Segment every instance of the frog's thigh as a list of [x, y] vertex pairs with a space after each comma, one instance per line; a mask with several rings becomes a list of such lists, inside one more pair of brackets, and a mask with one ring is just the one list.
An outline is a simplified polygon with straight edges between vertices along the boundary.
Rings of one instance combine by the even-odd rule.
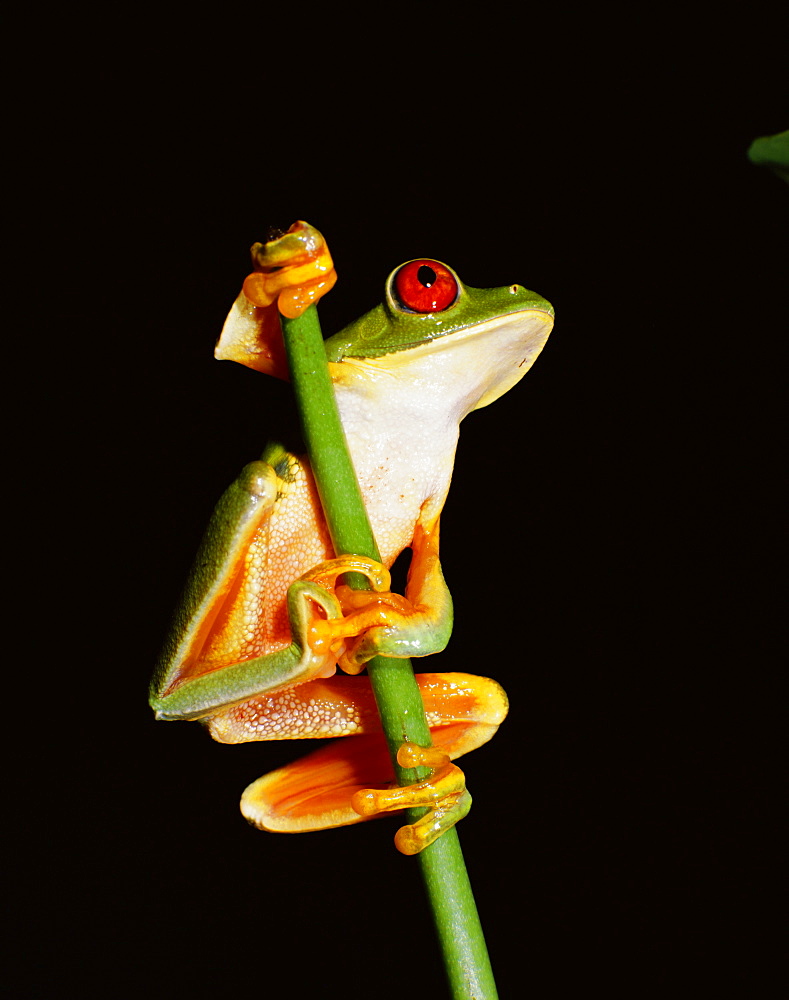
[[[358, 791], [372, 787], [386, 787], [394, 780], [368, 677], [338, 677], [315, 681], [233, 708], [211, 723], [212, 735], [224, 742], [347, 735], [356, 735], [354, 740], [340, 740], [261, 778], [248, 787], [242, 796], [241, 811], [258, 828], [275, 832], [301, 832], [357, 823], [373, 817], [361, 817], [351, 806], [351, 798]], [[416, 674], [435, 744], [456, 758], [489, 740], [507, 713], [507, 697], [495, 681], [464, 674]]]

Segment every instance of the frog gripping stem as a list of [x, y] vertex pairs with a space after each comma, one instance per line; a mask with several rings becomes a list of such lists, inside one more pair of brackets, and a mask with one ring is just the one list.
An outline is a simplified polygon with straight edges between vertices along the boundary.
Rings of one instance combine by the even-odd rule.
[[401, 827], [395, 836], [395, 847], [405, 855], [417, 854], [467, 815], [471, 805], [471, 797], [465, 786], [465, 778], [461, 769], [452, 763], [448, 754], [438, 748], [404, 744], [397, 752], [397, 762], [404, 768], [430, 767], [430, 776], [414, 784], [383, 790], [365, 789], [354, 794], [351, 805], [361, 816], [372, 816], [379, 813], [423, 806], [428, 807], [426, 814], [411, 824]]

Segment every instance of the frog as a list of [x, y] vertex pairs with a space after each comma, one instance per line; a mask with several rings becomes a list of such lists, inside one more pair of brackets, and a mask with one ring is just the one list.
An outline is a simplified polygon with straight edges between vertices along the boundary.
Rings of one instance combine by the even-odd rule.
[[[268, 832], [299, 833], [350, 825], [411, 807], [426, 806], [425, 818], [400, 828], [394, 842], [404, 854], [417, 854], [467, 813], [470, 802], [463, 773], [453, 761], [490, 740], [508, 713], [507, 697], [497, 680], [461, 672], [416, 673], [434, 746], [402, 745], [397, 760], [403, 766], [427, 766], [430, 778], [397, 788], [365, 666], [373, 656], [424, 657], [444, 650], [452, 631], [452, 602], [439, 559], [439, 520], [450, 486], [461, 421], [472, 411], [489, 405], [518, 383], [542, 351], [553, 325], [554, 311], [547, 299], [517, 284], [483, 290], [464, 285], [452, 267], [431, 258], [415, 258], [395, 268], [385, 281], [383, 302], [324, 342], [328, 367], [350, 454], [381, 558], [334, 552], [308, 457], [273, 440], [258, 459], [248, 464], [219, 500], [208, 526], [151, 683], [150, 703], [159, 721], [199, 720], [217, 742], [228, 744], [285, 739], [333, 739], [327, 745], [256, 780], [242, 793], [241, 812], [252, 825]], [[301, 309], [332, 287], [336, 276], [327, 253], [306, 224], [300, 223], [285, 236], [251, 248], [256, 267], [234, 303], [217, 344], [216, 357], [237, 361], [275, 378], [289, 378], [277, 308], [287, 316], [286, 298], [302, 295]], [[412, 551], [404, 596], [391, 592], [391, 566], [406, 548]], [[350, 572], [367, 581], [367, 590], [352, 590], [344, 581]], [[313, 271], [298, 255], [311, 240]]]

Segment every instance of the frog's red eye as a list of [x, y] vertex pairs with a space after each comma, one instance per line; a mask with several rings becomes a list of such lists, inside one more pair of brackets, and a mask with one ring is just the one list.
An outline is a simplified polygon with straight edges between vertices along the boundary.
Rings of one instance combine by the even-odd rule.
[[397, 272], [394, 279], [394, 288], [401, 303], [406, 309], [421, 313], [435, 312], [444, 310], [456, 300], [458, 292], [458, 283], [451, 271], [437, 260], [421, 259], [404, 264]]

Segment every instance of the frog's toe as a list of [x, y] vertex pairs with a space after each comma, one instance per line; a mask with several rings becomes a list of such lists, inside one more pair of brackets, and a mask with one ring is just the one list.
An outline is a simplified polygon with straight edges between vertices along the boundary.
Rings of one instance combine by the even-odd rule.
[[351, 801], [354, 810], [364, 817], [371, 817], [377, 814], [416, 807], [428, 807], [426, 813], [414, 823], [400, 828], [395, 837], [395, 845], [403, 854], [412, 855], [418, 853], [468, 814], [471, 804], [471, 797], [465, 786], [465, 776], [444, 751], [434, 747], [421, 747], [414, 744], [404, 744], [398, 752], [398, 762], [405, 767], [431, 767], [432, 773], [428, 778], [410, 785], [385, 789], [363, 789], [354, 794]]
[[466, 816], [470, 809], [472, 800], [469, 792], [464, 788], [459, 796], [450, 796], [437, 802], [426, 814], [415, 823], [399, 828], [394, 839], [395, 847], [405, 855], [417, 854]]

